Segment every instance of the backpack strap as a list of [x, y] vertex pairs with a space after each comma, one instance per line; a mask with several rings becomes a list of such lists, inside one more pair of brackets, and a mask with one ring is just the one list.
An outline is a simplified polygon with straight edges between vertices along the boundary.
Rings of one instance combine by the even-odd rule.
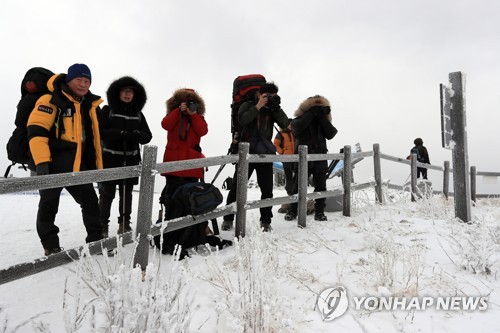
[[[12, 162], [12, 164], [8, 166], [4, 174], [4, 178], [8, 178], [8, 176], [13, 165], [14, 166], [18, 162]], [[21, 164], [24, 170], [27, 171], [28, 171], [28, 170], [25, 164]]]

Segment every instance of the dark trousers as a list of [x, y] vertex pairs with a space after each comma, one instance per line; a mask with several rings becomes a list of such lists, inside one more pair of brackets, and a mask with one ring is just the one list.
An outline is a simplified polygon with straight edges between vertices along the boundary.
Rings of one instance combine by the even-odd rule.
[[116, 186], [118, 183], [119, 191], [119, 214], [118, 223], [123, 222], [130, 222], [132, 209], [132, 195], [133, 185], [126, 181], [121, 181], [119, 182], [104, 182], [99, 184], [99, 207], [100, 213], [99, 220], [102, 225], [107, 225], [109, 221], [112, 203], [115, 197], [116, 190]]
[[[55, 218], [58, 211], [60, 195], [63, 188], [52, 188], [54, 189], [39, 190], [40, 198], [36, 224], [39, 237], [44, 248], [49, 249], [60, 247], [58, 235], [59, 229], [55, 224]], [[80, 185], [65, 187], [70, 194], [81, 207], [83, 222], [87, 232], [86, 242], [88, 243], [102, 239], [101, 227], [99, 221], [99, 208], [97, 196], [92, 184], [84, 184]]]
[[294, 184], [294, 169], [296, 168], [295, 163], [291, 162], [285, 162], [284, 164], [283, 162], [283, 166], [285, 177], [285, 189], [288, 195], [292, 195], [293, 194]]
[[[327, 161], [315, 161], [308, 163], [308, 172], [307, 177], [313, 176], [314, 192], [319, 192], [326, 191], [326, 174], [328, 169], [328, 165]], [[324, 213], [325, 204], [326, 198], [315, 199], [315, 214]], [[298, 173], [295, 174], [294, 187], [293, 194], [298, 194]], [[297, 213], [297, 203], [291, 203], [290, 206], [290, 211]]]
[[427, 170], [426, 168], [418, 167], [417, 168], [417, 178], [420, 178], [421, 174], [423, 179], [427, 179]]
[[[256, 171], [258, 185], [261, 191], [261, 199], [273, 198], [273, 167], [272, 163], [251, 163], [249, 165], [248, 178], [250, 178], [254, 170]], [[236, 165], [235, 172], [233, 179], [233, 183], [231, 189], [228, 194], [227, 199], [227, 205], [228, 205], [236, 201], [237, 175], [238, 169], [238, 165]], [[260, 209], [260, 220], [265, 223], [270, 223], [273, 216], [272, 211], [272, 207], [264, 207]], [[234, 214], [224, 216], [224, 220], [234, 221]]]

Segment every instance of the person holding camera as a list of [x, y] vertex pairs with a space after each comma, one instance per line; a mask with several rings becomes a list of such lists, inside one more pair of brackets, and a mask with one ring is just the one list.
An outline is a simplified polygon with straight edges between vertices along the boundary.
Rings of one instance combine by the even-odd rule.
[[[329, 101], [321, 95], [315, 95], [305, 100], [294, 113], [296, 117], [292, 123], [292, 132], [295, 138], [295, 153], [298, 153], [298, 147], [302, 145], [307, 145], [308, 149], [308, 154], [325, 154], [328, 152], [326, 140], [330, 140], [337, 134], [337, 130], [332, 123], [331, 109]], [[326, 191], [326, 176], [328, 164], [326, 160], [308, 162], [308, 177], [313, 176], [314, 192]], [[318, 221], [326, 221], [328, 217], [324, 214], [325, 202], [325, 198], [315, 199], [315, 214], [314, 219]], [[290, 221], [295, 219], [297, 215], [297, 203], [291, 203], [289, 210], [285, 216], [285, 220]], [[298, 181], [296, 172], [295, 178], [293, 194], [298, 194]]]
[[[143, 85], [130, 76], [125, 76], [112, 82], [107, 91], [108, 105], [103, 107], [99, 115], [99, 125], [102, 142], [102, 151], [104, 168], [112, 168], [137, 165], [141, 162], [140, 144], [146, 144], [151, 141], [152, 135], [142, 110], [146, 102], [147, 98]], [[103, 236], [108, 238], [110, 211], [115, 195], [117, 184], [119, 188], [119, 203], [118, 234], [131, 231], [132, 194], [133, 186], [138, 184], [138, 177], [133, 178], [99, 183], [99, 198], [100, 220]]]
[[[201, 137], [205, 136], [208, 132], [208, 127], [204, 117], [205, 111], [205, 104], [203, 100], [195, 90], [185, 88], [176, 90], [171, 98], [168, 99], [166, 103], [167, 108], [166, 115], [161, 122], [162, 128], [167, 131], [167, 142], [163, 158], [163, 162], [179, 161], [200, 158], [204, 158], [200, 145]], [[168, 205], [176, 190], [185, 183], [192, 182], [197, 182], [205, 177], [203, 168], [191, 169], [165, 173], [161, 174], [166, 177], [166, 185], [159, 202], [166, 205], [166, 212], [169, 208]]]
[[[266, 83], [256, 91], [254, 99], [243, 103], [240, 107], [238, 113], [238, 120], [241, 128], [241, 141], [250, 143], [250, 154], [276, 154], [276, 148], [272, 142], [274, 122], [282, 128], [286, 128], [289, 123], [288, 117], [280, 107], [281, 98], [278, 94], [278, 87], [273, 83]], [[261, 199], [273, 198], [273, 168], [272, 163], [250, 163], [249, 168], [248, 177], [250, 178], [255, 169], [257, 176], [257, 182], [261, 191]], [[262, 230], [266, 232], [271, 231], [272, 207], [260, 208], [260, 226]], [[229, 230], [233, 227], [234, 214], [224, 216], [222, 227], [223, 230]], [[236, 190], [237, 176], [233, 180], [233, 185], [228, 195], [227, 204], [229, 204], [236, 201]]]

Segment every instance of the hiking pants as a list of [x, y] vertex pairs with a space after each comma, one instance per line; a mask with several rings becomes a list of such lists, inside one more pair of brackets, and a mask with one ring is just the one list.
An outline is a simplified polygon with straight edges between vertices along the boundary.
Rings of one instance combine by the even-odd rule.
[[[261, 199], [273, 198], [273, 167], [272, 163], [250, 163], [249, 165], [248, 178], [250, 178], [255, 169], [257, 176], [257, 182], [261, 191]], [[237, 164], [235, 168], [235, 173], [233, 179], [233, 183], [231, 189], [228, 194], [227, 199], [227, 205], [228, 205], [236, 201], [237, 176], [238, 168]], [[260, 209], [260, 213], [261, 217], [260, 220], [264, 223], [270, 223], [273, 216], [272, 211], [272, 207], [264, 207]], [[224, 216], [224, 220], [234, 221], [234, 214]]]
[[[313, 178], [314, 188], [314, 192], [319, 192], [326, 191], [326, 174], [328, 169], [328, 165], [327, 161], [316, 161], [308, 163], [308, 179], [312, 174]], [[326, 198], [321, 198], [319, 199], [315, 199], [315, 213], [324, 213]], [[296, 172], [294, 179], [294, 187], [293, 194], [298, 194], [298, 172]], [[293, 202], [290, 206], [290, 211], [297, 213], [298, 204]], [[297, 166], [298, 169], [298, 163]]]
[[293, 194], [294, 184], [294, 172], [295, 164], [297, 163], [289, 162], [285, 162], [284, 164], [283, 162], [283, 166], [285, 177], [285, 189], [287, 193], [289, 196]]
[[118, 182], [104, 182], [99, 184], [99, 207], [100, 213], [99, 220], [102, 226], [108, 225], [109, 221], [112, 203], [115, 197], [116, 190], [116, 186], [118, 183], [119, 191], [119, 214], [118, 223], [123, 222], [130, 222], [132, 210], [132, 195], [133, 185], [129, 182], [123, 180]]
[[[59, 229], [55, 224], [55, 218], [58, 211], [60, 195], [63, 188], [55, 188], [51, 189], [39, 190], [40, 196], [36, 225], [38, 234], [42, 244], [45, 249], [52, 249], [60, 246], [58, 235]], [[81, 185], [69, 186], [65, 188], [81, 207], [83, 222], [87, 232], [87, 236], [85, 240], [88, 243], [102, 239], [101, 227], [99, 221], [99, 208], [97, 196], [92, 184], [83, 184]]]

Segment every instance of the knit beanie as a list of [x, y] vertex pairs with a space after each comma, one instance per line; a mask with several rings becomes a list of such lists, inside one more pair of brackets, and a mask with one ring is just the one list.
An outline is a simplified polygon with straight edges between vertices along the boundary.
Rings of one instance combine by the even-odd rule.
[[66, 78], [66, 82], [69, 82], [74, 79], [78, 77], [83, 77], [89, 79], [91, 82], [91, 72], [87, 65], [83, 64], [80, 64], [76, 63], [69, 67], [68, 70]]

